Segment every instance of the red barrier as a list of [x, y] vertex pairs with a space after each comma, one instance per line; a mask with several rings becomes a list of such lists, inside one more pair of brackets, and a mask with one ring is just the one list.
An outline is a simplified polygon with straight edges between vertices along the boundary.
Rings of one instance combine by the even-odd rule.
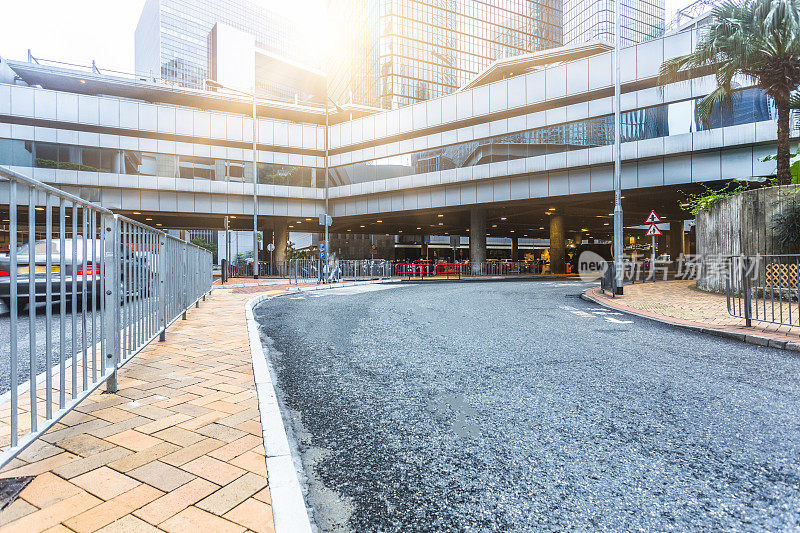
[[436, 265], [421, 263], [400, 263], [395, 266], [395, 274], [401, 276], [407, 276], [409, 280], [413, 277], [419, 277], [424, 279], [425, 275], [430, 276], [435, 275], [436, 271]]

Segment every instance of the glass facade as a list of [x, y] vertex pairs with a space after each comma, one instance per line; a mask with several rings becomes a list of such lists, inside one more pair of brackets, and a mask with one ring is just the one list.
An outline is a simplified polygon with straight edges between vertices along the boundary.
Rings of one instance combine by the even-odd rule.
[[[611, 145], [614, 141], [613, 114], [600, 117], [538, 128], [389, 157], [331, 168], [331, 184], [335, 186], [406, 176], [428, 172], [457, 168], [594, 147]], [[714, 112], [707, 122], [699, 121], [695, 112], [696, 100], [689, 100], [626, 112], [622, 114], [622, 141], [626, 142], [663, 137], [776, 119], [777, 114], [770, 100], [757, 89], [742, 90], [731, 106]]]
[[[608, 43], [614, 43], [614, 0], [563, 0], [563, 36], [565, 45], [597, 40], [602, 40]], [[621, 36], [622, 46], [629, 46], [663, 35], [665, 26], [665, 0], [622, 0]]]
[[[301, 63], [309, 63], [311, 58], [305, 56], [302, 51], [307, 49], [300, 43], [301, 38], [287, 19], [272, 11], [245, 0], [150, 0], [138, 25], [136, 37], [137, 41], [137, 71], [145, 67], [139, 65], [155, 64], [152, 59], [138, 55], [157, 53], [161, 79], [187, 87], [204, 89], [204, 80], [211, 77], [211, 31], [216, 23], [220, 22], [254, 36], [256, 47]], [[257, 89], [260, 95], [271, 98], [291, 99], [296, 91], [265, 79], [257, 80]], [[157, 26], [154, 28], [146, 28], [142, 25]], [[161, 46], [152, 46], [157, 41]], [[150, 10], [158, 10], [150, 15]]]
[[[139, 151], [88, 147], [43, 142], [8, 139], [0, 139], [0, 165], [116, 173], [133, 175], [243, 182], [252, 182], [252, 162], [205, 157], [163, 154]], [[318, 169], [307, 167], [277, 164], [258, 163], [258, 182], [263, 184], [311, 187], [324, 186], [324, 178]]]
[[328, 60], [329, 92], [339, 101], [389, 108], [400, 107], [451, 93], [469, 81], [494, 60], [561, 45], [562, 35], [561, 0], [496, 0], [492, 2], [469, 0], [342, 0], [331, 4], [330, 21], [335, 37]]

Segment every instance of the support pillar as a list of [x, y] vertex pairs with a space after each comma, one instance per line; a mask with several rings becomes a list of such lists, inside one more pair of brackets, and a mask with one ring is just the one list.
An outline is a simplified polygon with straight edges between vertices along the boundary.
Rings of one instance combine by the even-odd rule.
[[552, 274], [566, 274], [566, 268], [565, 263], [566, 249], [565, 242], [566, 240], [563, 216], [559, 215], [550, 215], [550, 270]]
[[[275, 220], [273, 228], [274, 232], [274, 243], [275, 247], [274, 254], [275, 265], [282, 265], [287, 259], [287, 245], [289, 236], [288, 227], [288, 223], [280, 219]], [[278, 268], [283, 268], [279, 266]]]
[[669, 241], [669, 251], [672, 261], [677, 261], [681, 255], [686, 253], [684, 230], [684, 220], [670, 220]]
[[478, 208], [473, 208], [470, 213], [470, 235], [469, 239], [470, 253], [470, 260], [473, 273], [479, 273], [483, 263], [486, 261], [486, 215], [485, 210]]
[[519, 255], [519, 241], [518, 237], [511, 237], [511, 243], [512, 247], [511, 252], [511, 261], [516, 262], [520, 260]]

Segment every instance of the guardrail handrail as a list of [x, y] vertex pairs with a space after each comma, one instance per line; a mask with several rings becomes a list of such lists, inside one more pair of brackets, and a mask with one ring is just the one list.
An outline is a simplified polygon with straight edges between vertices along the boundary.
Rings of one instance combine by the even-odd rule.
[[[8, 303], [10, 328], [9, 354], [10, 366], [9, 390], [0, 396], [0, 405], [10, 401], [8, 447], [0, 453], [0, 469], [105, 382], [108, 392], [117, 392], [117, 370], [156, 338], [164, 340], [167, 327], [180, 318], [186, 319], [186, 312], [193, 304], [196, 308], [212, 287], [212, 255], [208, 250], [61, 190], [0, 166], [0, 190], [6, 189], [9, 208], [9, 257], [0, 264], [0, 296]], [[18, 339], [19, 313], [26, 304], [28, 308], [28, 380], [21, 371]], [[36, 304], [45, 301], [44, 343], [37, 343], [37, 320]], [[18, 251], [18, 233], [28, 234], [28, 256]], [[27, 209], [27, 229], [18, 227], [21, 209]], [[59, 304], [58, 320], [53, 320], [53, 303]], [[58, 226], [54, 229], [53, 212], [58, 214]], [[44, 245], [44, 260], [37, 246]], [[27, 402], [21, 402], [26, 391], [28, 395]], [[67, 301], [72, 309], [67, 317]]]
[[[800, 254], [757, 254], [755, 255], [737, 255], [723, 257], [721, 265], [704, 264], [702, 268], [722, 267], [717, 269], [725, 276], [726, 302], [728, 313], [732, 316], [744, 319], [746, 326], [751, 326], [753, 320], [793, 327], [800, 327]], [[714, 275], [716, 271], [705, 273], [706, 277]]]

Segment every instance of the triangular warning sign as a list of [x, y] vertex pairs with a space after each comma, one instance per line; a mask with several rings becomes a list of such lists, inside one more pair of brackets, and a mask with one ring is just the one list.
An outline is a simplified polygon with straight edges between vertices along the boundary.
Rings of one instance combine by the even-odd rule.
[[656, 214], [655, 210], [651, 210], [651, 211], [646, 220], [645, 219], [645, 224], [652, 224], [661, 222], [661, 221], [660, 217]]
[[651, 224], [645, 235], [648, 236], [658, 236], [662, 235], [662, 233], [660, 229], [655, 225], [657, 224]]

